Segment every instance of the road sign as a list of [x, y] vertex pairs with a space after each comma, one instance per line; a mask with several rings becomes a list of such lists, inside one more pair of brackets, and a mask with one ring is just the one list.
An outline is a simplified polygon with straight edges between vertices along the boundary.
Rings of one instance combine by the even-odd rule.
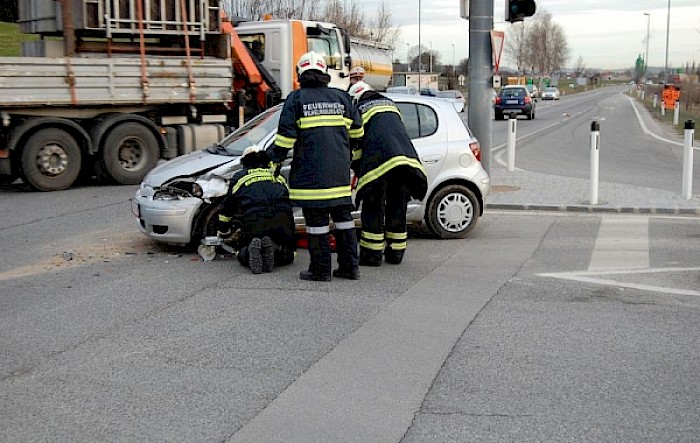
[[490, 32], [491, 37], [492, 55], [492, 64], [495, 70], [494, 72], [498, 73], [504, 42], [504, 38], [505, 34], [504, 31], [492, 30]]

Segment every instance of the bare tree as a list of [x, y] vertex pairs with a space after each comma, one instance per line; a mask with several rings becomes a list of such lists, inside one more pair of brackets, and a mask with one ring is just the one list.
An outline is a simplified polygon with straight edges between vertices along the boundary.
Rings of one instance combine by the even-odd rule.
[[569, 48], [563, 28], [554, 22], [550, 13], [544, 11], [535, 16], [526, 27], [525, 22], [513, 25], [505, 42], [505, 48], [506, 55], [511, 61], [515, 62], [519, 73], [529, 72], [533, 74], [549, 75], [561, 69], [569, 57]]
[[574, 67], [574, 76], [577, 77], [584, 75], [586, 69], [582, 56], [579, 56], [576, 63]]
[[526, 32], [525, 20], [521, 22], [517, 22], [512, 25], [505, 39], [504, 46], [504, 51], [506, 56], [511, 62], [515, 63], [518, 73], [523, 73], [527, 59]]
[[387, 8], [385, 2], [381, 2], [373, 20], [366, 20], [357, 0], [350, 0], [349, 4], [344, 0], [328, 0], [323, 3], [323, 7], [319, 7], [318, 2], [311, 0], [224, 0], [225, 11], [232, 17], [238, 17], [249, 20], [260, 20], [269, 15], [273, 18], [281, 18], [322, 21], [334, 23], [346, 29], [352, 36], [383, 43], [394, 45], [400, 36], [400, 28], [394, 28], [391, 24], [391, 13]]

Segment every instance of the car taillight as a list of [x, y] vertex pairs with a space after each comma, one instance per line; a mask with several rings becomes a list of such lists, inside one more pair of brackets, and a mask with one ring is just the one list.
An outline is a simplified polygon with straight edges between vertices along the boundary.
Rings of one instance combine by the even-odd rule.
[[524, 103], [526, 104], [530, 104], [531, 101], [529, 97], [525, 97], [524, 99]]
[[476, 142], [471, 142], [469, 145], [470, 148], [477, 160], [481, 161], [481, 151], [480, 144], [477, 140]]
[[500, 105], [501, 103], [501, 97], [496, 97], [495, 102], [495, 103]]

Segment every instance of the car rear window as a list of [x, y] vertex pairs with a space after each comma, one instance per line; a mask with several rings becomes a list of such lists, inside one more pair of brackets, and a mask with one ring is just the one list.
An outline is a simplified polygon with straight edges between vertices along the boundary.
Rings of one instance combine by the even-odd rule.
[[526, 89], [518, 88], [506, 88], [501, 91], [501, 95], [504, 97], [523, 97], [526, 95], [525, 90]]
[[397, 106], [401, 113], [404, 124], [411, 139], [415, 139], [432, 135], [437, 131], [437, 125], [438, 121], [436, 113], [431, 107], [422, 104], [406, 103], [396, 103]]

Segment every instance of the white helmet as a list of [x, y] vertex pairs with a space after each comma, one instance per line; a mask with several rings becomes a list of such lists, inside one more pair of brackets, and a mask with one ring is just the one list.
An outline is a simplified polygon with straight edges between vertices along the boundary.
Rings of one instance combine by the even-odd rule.
[[297, 74], [300, 75], [308, 70], [313, 69], [320, 71], [323, 73], [327, 73], [327, 66], [325, 61], [323, 57], [319, 54], [313, 51], [311, 51], [302, 55], [299, 59], [297, 66]]
[[249, 154], [258, 153], [256, 152], [260, 152], [263, 150], [257, 145], [253, 145], [246, 148], [241, 155], [241, 160]]
[[359, 81], [351, 86], [348, 92], [351, 97], [356, 104], [359, 101], [363, 93], [373, 90], [370, 85], [362, 81]]
[[364, 68], [360, 66], [356, 66], [350, 70], [349, 75], [350, 78], [358, 77], [360, 79], [364, 78], [365, 74], [365, 72]]

